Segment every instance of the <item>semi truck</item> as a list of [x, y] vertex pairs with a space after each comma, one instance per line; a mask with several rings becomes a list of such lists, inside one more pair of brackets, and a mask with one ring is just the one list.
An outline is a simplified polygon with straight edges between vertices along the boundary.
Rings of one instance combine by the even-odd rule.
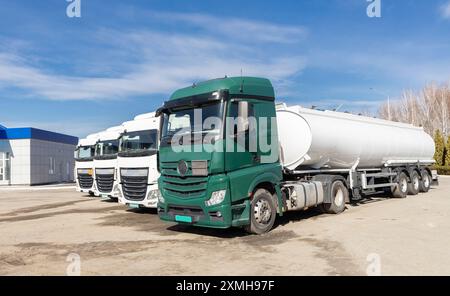
[[157, 169], [158, 133], [160, 122], [154, 112], [136, 116], [133, 121], [129, 121], [122, 124], [124, 130], [120, 140], [118, 158], [118, 176], [119, 182], [118, 191], [119, 203], [123, 204], [131, 208], [156, 208], [159, 195], [158, 185], [157, 181], [159, 176]]
[[[347, 203], [356, 202], [372, 194], [381, 192], [400, 198], [428, 191], [433, 181], [437, 182], [436, 172], [431, 170], [435, 148], [433, 140], [422, 128], [397, 122], [326, 110], [317, 110], [275, 103], [274, 88], [268, 79], [253, 77], [226, 77], [200, 83], [175, 91], [157, 112], [161, 117], [161, 133], [159, 153], [159, 186], [161, 194], [158, 204], [158, 215], [163, 220], [215, 228], [241, 227], [253, 234], [261, 234], [272, 230], [277, 215], [282, 216], [285, 212], [315, 208], [325, 213], [338, 214], [343, 212]], [[256, 149], [254, 143], [254, 134], [258, 136]], [[210, 118], [222, 119], [212, 124]]]
[[106, 129], [106, 131], [99, 133], [98, 140], [95, 150], [94, 163], [94, 195], [104, 198], [108, 198], [115, 199], [119, 197], [116, 195], [117, 183], [117, 159], [119, 147], [119, 138], [123, 130], [123, 126], [117, 126]]
[[75, 169], [76, 191], [79, 192], [88, 193], [89, 195], [94, 196], [94, 174], [93, 170], [94, 164], [95, 146], [97, 142], [98, 138], [98, 134], [91, 134], [84, 139], [80, 139], [75, 151]]

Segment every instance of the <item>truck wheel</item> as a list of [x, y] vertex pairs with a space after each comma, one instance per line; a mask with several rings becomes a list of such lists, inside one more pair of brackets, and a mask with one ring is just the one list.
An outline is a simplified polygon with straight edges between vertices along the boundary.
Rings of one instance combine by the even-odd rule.
[[423, 172], [422, 170], [422, 178], [419, 183], [419, 188], [420, 192], [424, 192], [425, 193], [429, 191], [431, 186], [431, 178], [429, 174], [425, 169]]
[[267, 190], [263, 189], [258, 189], [254, 194], [253, 199], [251, 203], [250, 224], [244, 228], [248, 232], [254, 234], [262, 234], [267, 232], [271, 230], [274, 224], [276, 217], [276, 209], [273, 200], [272, 195]]
[[411, 195], [416, 195], [419, 193], [420, 187], [419, 189], [420, 181], [420, 177], [416, 170], [411, 173], [410, 180], [410, 181], [408, 184], [408, 194]]
[[398, 177], [398, 182], [396, 186], [394, 188], [392, 192], [392, 196], [395, 198], [404, 198], [407, 196], [408, 190], [408, 179], [405, 173], [403, 172], [401, 172]]
[[95, 196], [94, 192], [91, 192], [90, 190], [89, 195], [90, 197], [94, 197]]
[[321, 207], [323, 212], [330, 214], [338, 214], [344, 211], [345, 209], [346, 200], [348, 199], [348, 189], [347, 189], [342, 181], [339, 180], [332, 183], [330, 193], [331, 191], [331, 203], [329, 204], [322, 204]]

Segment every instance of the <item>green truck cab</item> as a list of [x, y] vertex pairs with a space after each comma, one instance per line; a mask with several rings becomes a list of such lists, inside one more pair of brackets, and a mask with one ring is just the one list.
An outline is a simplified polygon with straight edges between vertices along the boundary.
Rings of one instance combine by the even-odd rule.
[[[280, 185], [283, 178], [282, 167], [278, 159], [278, 143], [275, 122], [276, 115], [273, 86], [268, 79], [249, 77], [227, 77], [199, 83], [176, 91], [170, 98], [157, 112], [161, 117], [161, 143], [158, 158], [159, 170], [161, 174], [158, 185], [162, 195], [158, 203], [158, 216], [163, 220], [215, 228], [243, 227], [253, 233], [262, 233], [271, 229], [277, 212], [282, 215], [282, 207]], [[257, 134], [261, 124], [249, 125], [249, 118], [265, 119], [265, 123], [261, 141], [266, 143], [272, 149], [262, 149], [258, 143], [254, 149], [249, 149], [252, 140], [250, 134]]]

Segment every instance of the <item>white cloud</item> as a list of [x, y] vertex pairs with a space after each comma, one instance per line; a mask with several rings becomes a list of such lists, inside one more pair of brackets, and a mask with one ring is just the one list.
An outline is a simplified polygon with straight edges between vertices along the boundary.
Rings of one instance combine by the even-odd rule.
[[220, 16], [216, 16], [194, 13], [173, 13], [147, 12], [148, 15], [159, 20], [174, 21], [186, 23], [212, 32], [215, 34], [225, 35], [231, 38], [245, 40], [249, 40], [263, 42], [288, 43], [294, 43], [304, 39], [307, 35], [308, 31], [305, 27], [299, 26], [295, 26], [279, 25], [266, 22], [240, 19]]
[[[106, 63], [116, 65], [115, 74], [96, 72], [94, 76], [90, 70], [85, 71], [86, 75], [59, 74], [30, 61], [36, 61], [33, 57], [21, 54], [16, 51], [11, 53], [0, 52], [0, 87], [16, 88], [26, 92], [29, 96], [53, 100], [94, 100], [117, 99], [138, 95], [167, 94], [178, 88], [200, 80], [225, 76], [239, 75], [242, 68], [244, 75], [264, 76], [273, 80], [275, 84], [287, 85], [286, 81], [305, 67], [305, 58], [301, 56], [278, 54], [272, 55], [262, 46], [253, 44], [254, 40], [285, 43], [302, 34], [303, 29], [282, 26], [266, 23], [235, 19], [213, 25], [223, 35], [235, 35], [243, 36], [248, 34], [253, 37], [248, 40], [235, 41], [210, 34], [171, 34], [167, 32], [152, 30], [116, 31], [102, 30], [96, 33], [94, 37], [103, 46], [107, 46], [111, 52], [116, 52], [123, 56], [129, 56], [128, 62], [108, 60], [101, 51], [86, 57], [90, 60], [82, 66], [94, 70], [97, 64]], [[193, 23], [204, 28], [210, 28], [213, 17], [205, 15], [176, 14], [172, 16], [172, 20]], [[246, 32], [239, 30], [241, 26], [246, 27]]]
[[441, 6], [441, 13], [442, 17], [447, 18], [445, 19], [450, 19], [450, 1], [445, 4]]
[[374, 77], [380, 77], [394, 79], [402, 87], [407, 88], [413, 86], [422, 86], [428, 82], [437, 81], [446, 81], [450, 79], [450, 57], [443, 57], [436, 58], [434, 53], [438, 50], [442, 52], [448, 50], [448, 46], [443, 46], [435, 48], [431, 46], [427, 48], [423, 47], [418, 49], [416, 45], [401, 45], [393, 44], [387, 50], [380, 52], [369, 50], [355, 50], [352, 54], [348, 54], [348, 49], [344, 48], [338, 48], [331, 50], [316, 50], [313, 54], [308, 56], [308, 65], [312, 67], [316, 67], [328, 70], [336, 70], [346, 74], [351, 73], [363, 76], [370, 80]]

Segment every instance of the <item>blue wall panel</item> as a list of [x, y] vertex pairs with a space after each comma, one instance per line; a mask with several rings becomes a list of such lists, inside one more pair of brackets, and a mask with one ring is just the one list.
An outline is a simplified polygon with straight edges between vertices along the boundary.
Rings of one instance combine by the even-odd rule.
[[77, 137], [47, 131], [33, 128], [12, 128], [8, 129], [0, 129], [0, 139], [35, 139], [53, 142], [62, 143], [66, 144], [77, 145], [78, 141]]
[[47, 131], [33, 128], [31, 128], [31, 138], [36, 139], [61, 143], [76, 145], [78, 144], [78, 138], [76, 137], [71, 136], [63, 134], [52, 132]]

